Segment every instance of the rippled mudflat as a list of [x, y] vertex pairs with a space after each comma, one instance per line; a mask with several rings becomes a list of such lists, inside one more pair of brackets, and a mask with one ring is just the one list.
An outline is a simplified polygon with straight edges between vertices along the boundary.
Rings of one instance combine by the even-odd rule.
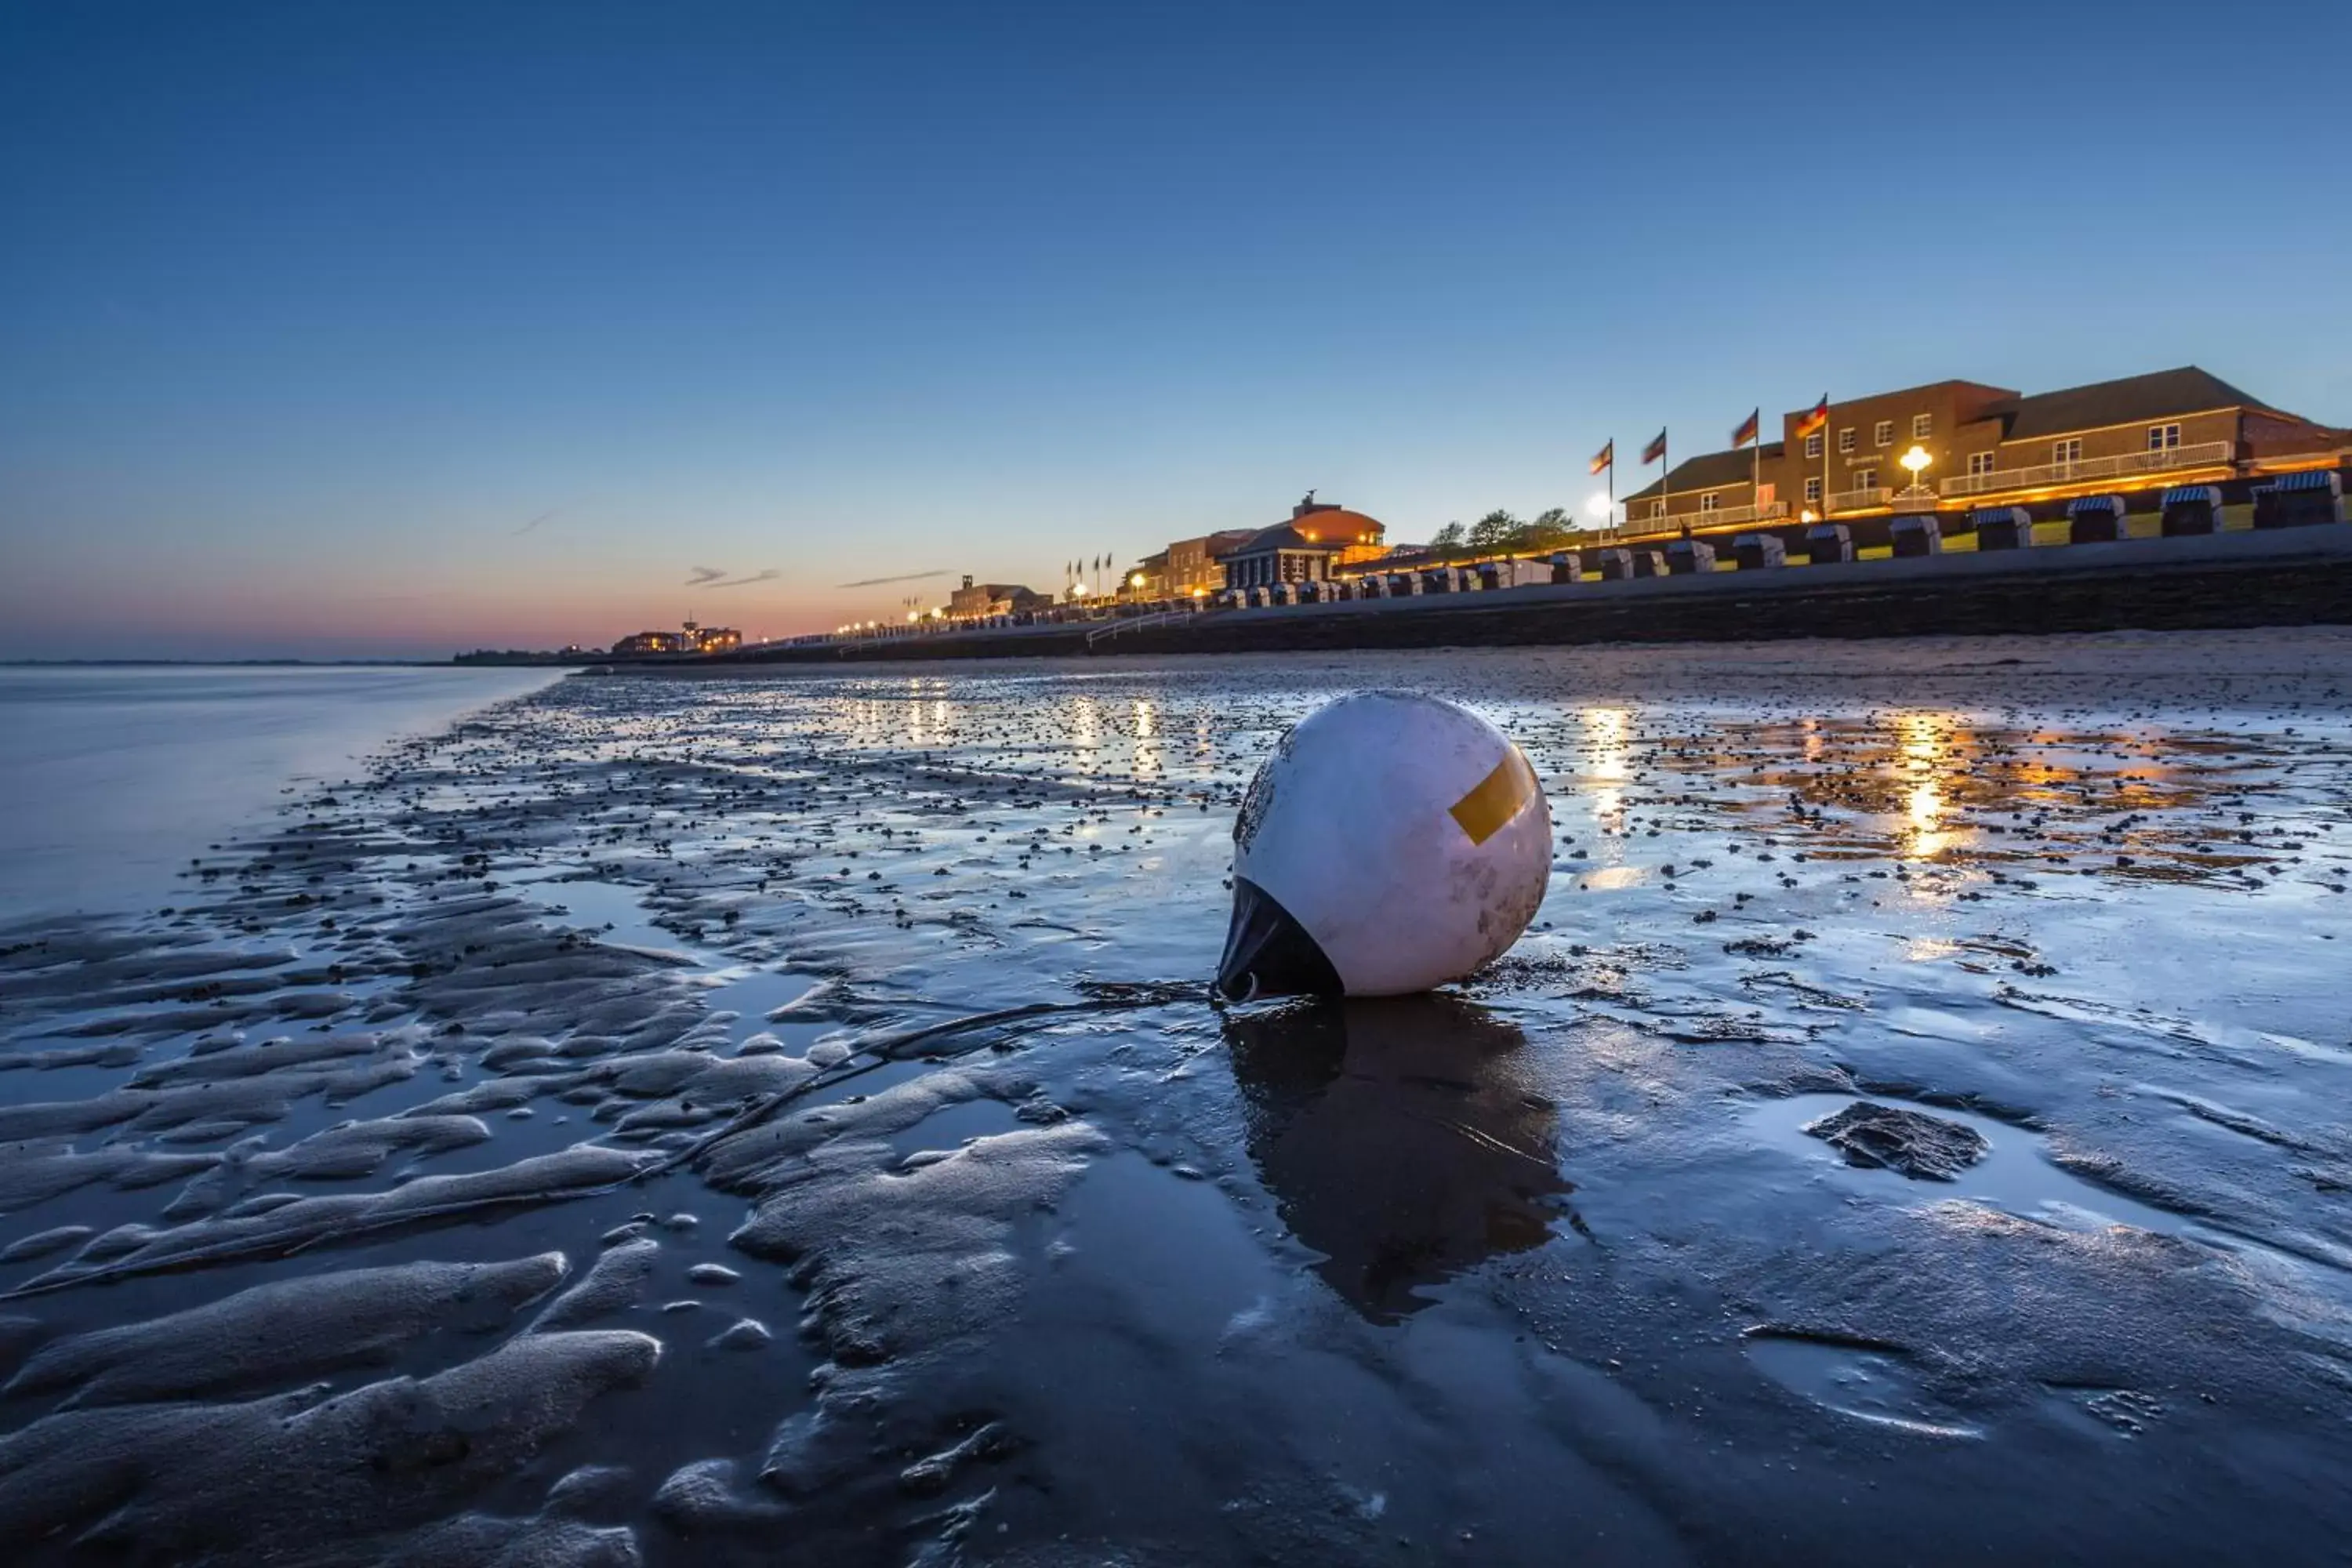
[[[578, 679], [507, 705], [288, 810], [277, 832], [205, 859], [166, 914], [0, 932], [0, 1536], [11, 1562], [507, 1564], [838, 1563], [2294, 1560], [2328, 1555], [2352, 1521], [2352, 637], [2321, 633], [945, 667], [747, 679]], [[1232, 805], [1284, 726], [1338, 692], [1407, 686], [1472, 702], [1521, 741], [1549, 788], [1559, 845], [1539, 928], [1460, 993], [1396, 1003], [1213, 1009], [1202, 992], [1223, 934]], [[1947, 1180], [1844, 1157], [1822, 1134], [1856, 1103], [1924, 1116], [1968, 1163]]]

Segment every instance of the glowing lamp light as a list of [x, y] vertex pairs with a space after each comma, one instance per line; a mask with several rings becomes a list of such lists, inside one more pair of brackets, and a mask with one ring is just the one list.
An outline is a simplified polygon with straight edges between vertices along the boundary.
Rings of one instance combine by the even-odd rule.
[[1930, 466], [1932, 461], [1930, 454], [1921, 446], [1915, 444], [1898, 458], [1899, 464], [1913, 475], [1916, 481], [1917, 475]]
[[1801, 510], [1800, 520], [1802, 523], [1811, 524], [1819, 521], [1818, 513], [1808, 508]]
[[1586, 509], [1588, 515], [1597, 520], [1606, 520], [1612, 510], [1612, 500], [1606, 492], [1596, 492], [1587, 500]]
[[1144, 587], [1146, 581], [1145, 574], [1139, 571], [1133, 574], [1129, 580], [1129, 587], [1139, 590]]

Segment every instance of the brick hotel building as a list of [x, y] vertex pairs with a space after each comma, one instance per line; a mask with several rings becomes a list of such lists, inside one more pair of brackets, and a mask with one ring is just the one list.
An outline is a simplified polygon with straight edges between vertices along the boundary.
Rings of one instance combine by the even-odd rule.
[[[1815, 409], [1786, 414], [1781, 440], [1684, 459], [1664, 477], [1622, 498], [1626, 536], [1766, 528], [1811, 521], [1948, 511], [2193, 484], [2223, 484], [2274, 473], [2341, 468], [2352, 454], [2352, 433], [2277, 410], [2197, 367], [2188, 367], [2033, 395], [1965, 381], [1948, 381], [1829, 404], [1817, 429], [1802, 434]], [[1915, 450], [1927, 460], [1913, 473], [1902, 462]]]

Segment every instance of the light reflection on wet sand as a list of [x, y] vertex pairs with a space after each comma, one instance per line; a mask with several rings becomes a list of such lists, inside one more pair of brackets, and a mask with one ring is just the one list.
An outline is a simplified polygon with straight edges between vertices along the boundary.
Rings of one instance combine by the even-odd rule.
[[[2085, 1550], [2277, 1552], [2342, 1525], [2343, 1394], [2315, 1373], [2352, 1309], [2352, 1154], [2335, 1110], [2352, 1091], [2336, 975], [2352, 918], [2352, 640], [2305, 635], [2038, 644], [2021, 668], [1985, 646], [1491, 653], [949, 668], [759, 679], [579, 680], [398, 756], [370, 788], [211, 861], [171, 922], [0, 941], [8, 1243], [79, 1224], [99, 1230], [0, 1266], [0, 1289], [287, 1223], [289, 1195], [393, 1199], [420, 1179], [488, 1176], [588, 1143], [607, 1164], [690, 1150], [744, 1105], [898, 1029], [1125, 982], [1199, 983], [1222, 937], [1233, 802], [1286, 724], [1346, 689], [1411, 685], [1475, 704], [1523, 743], [1554, 797], [1555, 877], [1536, 932], [1457, 995], [1392, 1005], [1212, 1010], [1188, 988], [877, 1070], [727, 1139], [652, 1183], [374, 1231], [25, 1299], [22, 1349], [352, 1265], [568, 1256], [576, 1283], [611, 1242], [649, 1270], [576, 1311], [664, 1345], [574, 1342], [581, 1366], [488, 1398], [482, 1467], [415, 1495], [361, 1490], [331, 1519], [252, 1510], [287, 1552], [354, 1552], [470, 1509], [556, 1563], [627, 1546], [648, 1562], [899, 1561], [973, 1542], [1187, 1562], [1291, 1555], [1422, 1562], [1468, 1531], [1483, 1561], [1552, 1561], [1569, 1545], [1722, 1560], [1768, 1533], [1800, 1555], [2037, 1553], [2060, 1516]], [[1836, 1165], [1784, 1121], [1864, 1097], [1984, 1128], [1999, 1161], [1948, 1190]], [[110, 1530], [150, 1552], [225, 1550], [169, 1468], [131, 1469]], [[354, 1362], [338, 1387], [467, 1371], [530, 1314], [430, 1331]], [[53, 1395], [0, 1403], [0, 1491], [59, 1430]], [[527, 1431], [533, 1390], [591, 1401], [556, 1434]], [[296, 1385], [257, 1344], [243, 1388], [275, 1397]], [[79, 1531], [71, 1467], [41, 1492]], [[236, 1053], [282, 1039], [330, 1067]], [[130, 1082], [183, 1058], [200, 1087]]]

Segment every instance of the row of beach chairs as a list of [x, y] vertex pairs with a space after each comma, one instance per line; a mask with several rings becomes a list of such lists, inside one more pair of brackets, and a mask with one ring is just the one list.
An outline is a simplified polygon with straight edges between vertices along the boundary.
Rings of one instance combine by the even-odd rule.
[[1473, 566], [1449, 566], [1225, 590], [1218, 603], [1228, 607], [1250, 607], [1496, 591], [1562, 581], [1555, 556], [1549, 561], [1514, 560], [1485, 563]]
[[[1254, 607], [1457, 593], [1491, 592], [1539, 584], [1581, 583], [1590, 568], [1604, 581], [1706, 574], [1718, 569], [1718, 547], [1710, 541], [1685, 537], [1656, 545], [1607, 547], [1588, 552], [1562, 552], [1542, 561], [1513, 560], [1227, 590], [1217, 602], [1227, 607]], [[2347, 515], [2340, 478], [2331, 470], [2287, 475], [2252, 489], [2254, 529], [2268, 530], [2344, 522]], [[2217, 486], [2188, 486], [2166, 490], [2161, 499], [2161, 532], [2168, 538], [2220, 532], [2223, 500]], [[2119, 494], [2075, 499], [2067, 508], [2067, 543], [2111, 542], [2127, 537], [2126, 499]], [[1979, 552], [2032, 548], [2036, 542], [2032, 520], [2023, 507], [1979, 508], [1969, 515]], [[1941, 553], [1942, 521], [1933, 515], [1895, 516], [1889, 524], [1893, 554], [1899, 559]], [[1830, 522], [1811, 526], [1800, 542], [1801, 560], [1815, 565], [1853, 562], [1857, 553], [1848, 525]], [[1790, 564], [1790, 545], [1775, 533], [1750, 533], [1731, 542], [1732, 560], [1742, 572]]]

